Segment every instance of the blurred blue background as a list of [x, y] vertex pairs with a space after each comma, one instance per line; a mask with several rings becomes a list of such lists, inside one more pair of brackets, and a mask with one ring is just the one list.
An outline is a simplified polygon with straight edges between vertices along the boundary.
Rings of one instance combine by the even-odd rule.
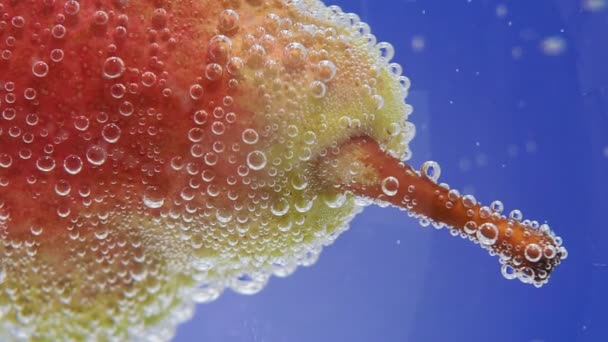
[[412, 145], [414, 156], [411, 163], [418, 167], [424, 160], [437, 160], [443, 169], [441, 180], [476, 196], [485, 203], [500, 198], [508, 210], [521, 208], [526, 218], [547, 221], [562, 236], [571, 255], [554, 274], [549, 284], [540, 289], [502, 278], [496, 258], [470, 243], [433, 228], [422, 228], [398, 209], [369, 207], [352, 222], [351, 229], [322, 253], [318, 263], [285, 279], [272, 278], [267, 288], [255, 296], [241, 296], [228, 291], [214, 303], [199, 306], [194, 319], [180, 327], [175, 341], [265, 341], [270, 342], [351, 341], [488, 341], [499, 342], [608, 341], [608, 231], [603, 217], [608, 211], [608, 114], [608, 4], [601, 0], [548, 0], [526, 1], [462, 0], [332, 0], [346, 11], [355, 12], [370, 25], [380, 41], [389, 41], [396, 47], [396, 60], [414, 83], [409, 100], [416, 109], [411, 119], [419, 129]]

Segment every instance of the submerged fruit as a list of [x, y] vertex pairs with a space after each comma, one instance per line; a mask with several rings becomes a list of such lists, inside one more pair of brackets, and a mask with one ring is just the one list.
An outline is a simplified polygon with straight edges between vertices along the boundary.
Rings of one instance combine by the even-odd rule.
[[[517, 234], [543, 235], [521, 246], [522, 240], [504, 238], [505, 229], [493, 229], [489, 218], [473, 221], [487, 226], [477, 227], [417, 208], [437, 202], [431, 195], [422, 204], [404, 200], [403, 169], [387, 167], [396, 174], [384, 174], [364, 162], [392, 163], [410, 156], [407, 144], [414, 136], [414, 126], [405, 121], [412, 110], [404, 101], [410, 84], [397, 64], [389, 64], [394, 52], [388, 43], [377, 43], [368, 26], [353, 16], [315, 0], [86, 1], [48, 0], [37, 2], [0, 0], [0, 284], [0, 323], [9, 336], [37, 340], [126, 339], [169, 339], [176, 324], [190, 316], [193, 301], [204, 302], [216, 299], [227, 286], [243, 294], [261, 291], [270, 275], [287, 276], [299, 265], [313, 264], [324, 245], [332, 243], [359, 209], [354, 194], [386, 200], [414, 211], [472, 231], [480, 242], [512, 241], [513, 254], [526, 256], [530, 270], [516, 270], [521, 279], [541, 285], [566, 252], [548, 230], [536, 234], [523, 225], [516, 227]], [[540, 277], [533, 264], [552, 266]], [[555, 255], [540, 257], [540, 252], [552, 248]]]

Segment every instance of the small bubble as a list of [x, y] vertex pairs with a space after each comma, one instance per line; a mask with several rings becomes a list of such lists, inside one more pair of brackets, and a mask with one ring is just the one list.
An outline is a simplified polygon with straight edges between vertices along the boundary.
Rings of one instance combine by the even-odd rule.
[[267, 159], [266, 155], [262, 152], [258, 150], [250, 152], [247, 156], [247, 163], [250, 169], [255, 170], [259, 170], [263, 169], [266, 165], [267, 163]]
[[195, 127], [191, 129], [190, 129], [188, 133], [188, 139], [192, 142], [199, 142], [203, 139], [204, 133], [204, 132], [202, 129]]
[[69, 0], [65, 2], [64, 6], [64, 10], [66, 14], [74, 16], [75, 15], [77, 15], [80, 10], [80, 5], [78, 1], [74, 0]]
[[7, 108], [3, 110], [2, 115], [3, 118], [8, 121], [13, 120], [16, 116], [17, 111], [13, 108]]
[[319, 99], [324, 97], [326, 93], [327, 89], [326, 85], [323, 82], [319, 81], [313, 81], [310, 86], [310, 91], [313, 97]]
[[118, 83], [113, 85], [112, 85], [110, 89], [110, 94], [111, 94], [113, 98], [119, 99], [123, 97], [125, 97], [124, 96], [126, 92], [126, 88], [122, 83]]
[[504, 206], [502, 202], [500, 201], [493, 201], [490, 206], [491, 210], [494, 212], [498, 213], [502, 213], [504, 210]]
[[57, 24], [51, 29], [51, 33], [55, 39], [60, 39], [64, 38], [67, 32], [67, 30], [63, 25], [59, 24]]
[[531, 262], [538, 262], [541, 258], [543, 253], [542, 252], [541, 248], [536, 244], [533, 243], [526, 246], [524, 253], [527, 260]]
[[427, 161], [423, 163], [422, 170], [421, 170], [423, 175], [428, 178], [434, 182], [437, 182], [441, 174], [441, 169], [438, 163], [437, 163], [433, 161]]
[[477, 203], [477, 202], [474, 196], [470, 195], [466, 195], [462, 197], [462, 199], [463, 205], [467, 208], [473, 208]]
[[212, 124], [211, 128], [212, 132], [216, 135], [222, 135], [225, 133], [226, 127], [224, 123], [222, 122], [216, 121]]
[[119, 126], [113, 123], [112, 123], [105, 125], [102, 130], [102, 137], [109, 143], [116, 143], [119, 139], [121, 135], [121, 130]]
[[11, 23], [15, 28], [22, 28], [25, 24], [25, 19], [21, 16], [16, 16], [12, 18]]
[[510, 219], [515, 220], [513, 221], [518, 221], [518, 222], [522, 220], [523, 219], [523, 215], [521, 211], [516, 209], [514, 210], [512, 210], [509, 215]]
[[464, 226], [464, 230], [467, 234], [471, 235], [475, 233], [477, 230], [478, 226], [476, 222], [472, 221], [468, 221]]
[[324, 200], [325, 204], [330, 208], [340, 208], [346, 203], [347, 199], [348, 199], [346, 194], [342, 193], [338, 193], [325, 197]]
[[53, 170], [55, 168], [56, 164], [55, 160], [52, 157], [48, 156], [44, 156], [37, 159], [36, 163], [36, 167], [41, 171], [45, 172], [49, 172]]
[[109, 19], [109, 18], [108, 14], [105, 11], [101, 10], [97, 10], [93, 16], [94, 22], [95, 24], [101, 26], [106, 25]]
[[494, 245], [497, 241], [499, 232], [497, 227], [491, 223], [484, 223], [478, 229], [476, 234], [477, 238], [481, 244], [488, 246]]
[[10, 155], [6, 153], [2, 153], [1, 155], [0, 153], [0, 167], [3, 168], [9, 168], [12, 164], [13, 160], [11, 156]]
[[34, 236], [40, 236], [43, 232], [44, 230], [42, 226], [34, 225], [35, 226], [31, 226], [30, 231]]
[[35, 89], [31, 88], [27, 88], [24, 92], [24, 96], [27, 100], [31, 100], [30, 101], [35, 99], [37, 95], [37, 91]]
[[394, 196], [398, 193], [399, 189], [399, 182], [397, 178], [390, 176], [384, 179], [381, 184], [382, 189], [383, 193], [387, 195], [388, 196]]
[[292, 42], [287, 45], [284, 50], [283, 55], [283, 61], [287, 67], [294, 68], [300, 67], [305, 61], [308, 53], [307, 49], [301, 44], [296, 42]]
[[204, 110], [199, 110], [194, 113], [193, 118], [194, 122], [198, 125], [204, 125], [208, 120], [209, 114]]
[[144, 191], [143, 202], [148, 208], [155, 209], [162, 207], [164, 204], [164, 197], [162, 193], [158, 187], [154, 186], [148, 186]]
[[88, 148], [86, 155], [89, 162], [94, 165], [99, 166], [105, 163], [107, 156], [106, 150], [97, 145], [93, 145]]
[[210, 56], [217, 61], [221, 61], [226, 60], [231, 52], [232, 48], [232, 41], [227, 36], [221, 35], [216, 35], [210, 40], [208, 48]]
[[89, 120], [87, 117], [83, 116], [79, 116], [75, 118], [74, 119], [74, 126], [77, 130], [81, 131], [85, 131], [88, 129], [89, 125]]
[[507, 279], [511, 280], [517, 278], [517, 271], [511, 266], [507, 264], [505, 264], [501, 266], [501, 274]]
[[216, 81], [220, 79], [222, 77], [223, 73], [223, 69], [221, 65], [217, 63], [209, 63], [205, 68], [205, 76], [208, 80], [212, 81]]
[[231, 9], [225, 9], [220, 15], [219, 23], [217, 28], [224, 33], [228, 33], [235, 30], [238, 26], [239, 22], [239, 16], [237, 12]]
[[390, 62], [394, 57], [395, 53], [394, 47], [390, 43], [386, 42], [380, 42], [382, 43], [378, 43], [376, 47], [380, 55], [381, 60], [386, 63]]
[[556, 248], [551, 245], [547, 245], [544, 249], [543, 253], [546, 258], [551, 259], [555, 257], [557, 253]]
[[117, 57], [110, 57], [105, 60], [103, 67], [103, 76], [107, 79], [115, 79], [123, 75], [126, 69], [124, 62], [121, 58]]
[[252, 145], [257, 143], [259, 139], [259, 136], [257, 132], [253, 129], [248, 128], [244, 130], [242, 134], [242, 138], [243, 142], [247, 144]]
[[79, 173], [82, 170], [83, 166], [83, 162], [79, 156], [73, 154], [68, 156], [64, 159], [64, 170], [70, 174], [75, 175]]
[[46, 76], [49, 72], [49, 68], [47, 64], [43, 61], [38, 61], [34, 63], [32, 67], [32, 71], [34, 75], [41, 78]]
[[121, 115], [129, 117], [127, 116], [129, 116], [133, 113], [135, 109], [133, 104], [129, 101], [124, 101], [120, 104], [119, 109], [119, 111]]
[[67, 196], [71, 191], [71, 187], [70, 183], [64, 180], [59, 180], [55, 185], [55, 192], [60, 196]]
[[324, 82], [329, 82], [333, 80], [337, 72], [337, 69], [334, 63], [328, 60], [323, 60], [319, 62], [319, 78]]
[[150, 87], [154, 85], [156, 83], [157, 77], [155, 73], [148, 71], [143, 73], [141, 79], [141, 83], [146, 87]]
[[167, 11], [163, 8], [156, 8], [154, 11], [152, 19], [152, 23], [154, 28], [158, 30], [164, 29], [166, 25], [168, 20], [168, 16]]
[[193, 100], [197, 100], [201, 98], [204, 94], [204, 90], [202, 86], [198, 84], [195, 84], [191, 86], [189, 91], [190, 95], [190, 96]]
[[284, 198], [278, 199], [280, 200], [275, 201], [271, 207], [271, 211], [273, 215], [278, 216], [284, 216], [288, 212], [290, 207], [289, 202]]
[[244, 66], [244, 63], [241, 58], [237, 57], [231, 57], [226, 66], [226, 68], [229, 74], [237, 76], [238, 74], [239, 76]]

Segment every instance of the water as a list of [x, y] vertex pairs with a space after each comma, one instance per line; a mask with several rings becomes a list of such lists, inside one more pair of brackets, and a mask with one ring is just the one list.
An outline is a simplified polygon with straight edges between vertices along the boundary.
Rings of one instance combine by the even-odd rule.
[[605, 252], [608, 235], [600, 215], [608, 209], [608, 183], [603, 178], [608, 172], [608, 77], [608, 5], [599, 0], [514, 1], [472, 0], [442, 1], [344, 0], [332, 2], [367, 21], [380, 40], [390, 42], [396, 47], [395, 61], [401, 64], [413, 83], [408, 101], [416, 108], [410, 120], [416, 124], [418, 133], [412, 144], [412, 165], [420, 166], [426, 160], [437, 160], [442, 168], [441, 179], [486, 203], [498, 199], [504, 202], [506, 210], [520, 209], [526, 217], [549, 223], [562, 236], [570, 254], [542, 289], [503, 279], [496, 259], [477, 247], [430, 227], [424, 228], [397, 209], [369, 207], [351, 223], [351, 229], [325, 250], [313, 268], [302, 268], [286, 279], [273, 278], [262, 292], [252, 297], [226, 292], [215, 302], [199, 306], [193, 319], [179, 328], [176, 341], [542, 341], [604, 341], [608, 339], [605, 310], [608, 300], [608, 256]]
[[[602, 138], [606, 100], [605, 51], [600, 37], [607, 24], [604, 1], [516, 4], [469, 1], [340, 3], [369, 21], [380, 41], [393, 41], [409, 83], [399, 64], [386, 64], [396, 54], [390, 43], [377, 43], [356, 15], [344, 15], [336, 8], [326, 10], [316, 0], [273, 2], [269, 9], [262, 0], [152, 2], [51, 0], [38, 2], [0, 1], [0, 340], [169, 340], [176, 324], [189, 319], [197, 302], [215, 302], [201, 306], [195, 319], [179, 328], [177, 340], [196, 341], [487, 341], [605, 341], [602, 313], [606, 265], [598, 213], [603, 210], [603, 183], [598, 179], [608, 159], [608, 144]], [[350, 192], [366, 197], [356, 203], [369, 206], [345, 232], [355, 204]], [[559, 266], [549, 284], [540, 289], [504, 278], [516, 278], [540, 287], [555, 266]], [[411, 150], [406, 144], [415, 134], [409, 118], [419, 130]], [[411, 213], [389, 208], [388, 202], [409, 209]], [[501, 256], [502, 267], [484, 249]], [[562, 237], [550, 236], [548, 224]], [[571, 254], [567, 261], [562, 236]]]

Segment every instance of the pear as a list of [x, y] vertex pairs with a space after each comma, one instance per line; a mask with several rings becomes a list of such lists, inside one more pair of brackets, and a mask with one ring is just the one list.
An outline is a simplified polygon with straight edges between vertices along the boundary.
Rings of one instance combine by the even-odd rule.
[[410, 85], [400, 66], [390, 62], [395, 50], [388, 43], [379, 43], [357, 16], [314, 0], [78, 1], [47, 0], [34, 2], [0, 0], [0, 232], [0, 319], [6, 339], [59, 340], [170, 340], [176, 325], [190, 317], [195, 302], [213, 301], [227, 288], [249, 295], [262, 290], [271, 275], [288, 276], [300, 265], [313, 265], [322, 249], [344, 232], [353, 216], [373, 201], [388, 202], [480, 244], [501, 257], [505, 275], [541, 286], [567, 252], [547, 226], [536, 230], [533, 222], [506, 217], [435, 181], [436, 164], [427, 164], [421, 173], [402, 163], [411, 155], [408, 144], [415, 134], [414, 126], [406, 121], [413, 108], [404, 102]]

